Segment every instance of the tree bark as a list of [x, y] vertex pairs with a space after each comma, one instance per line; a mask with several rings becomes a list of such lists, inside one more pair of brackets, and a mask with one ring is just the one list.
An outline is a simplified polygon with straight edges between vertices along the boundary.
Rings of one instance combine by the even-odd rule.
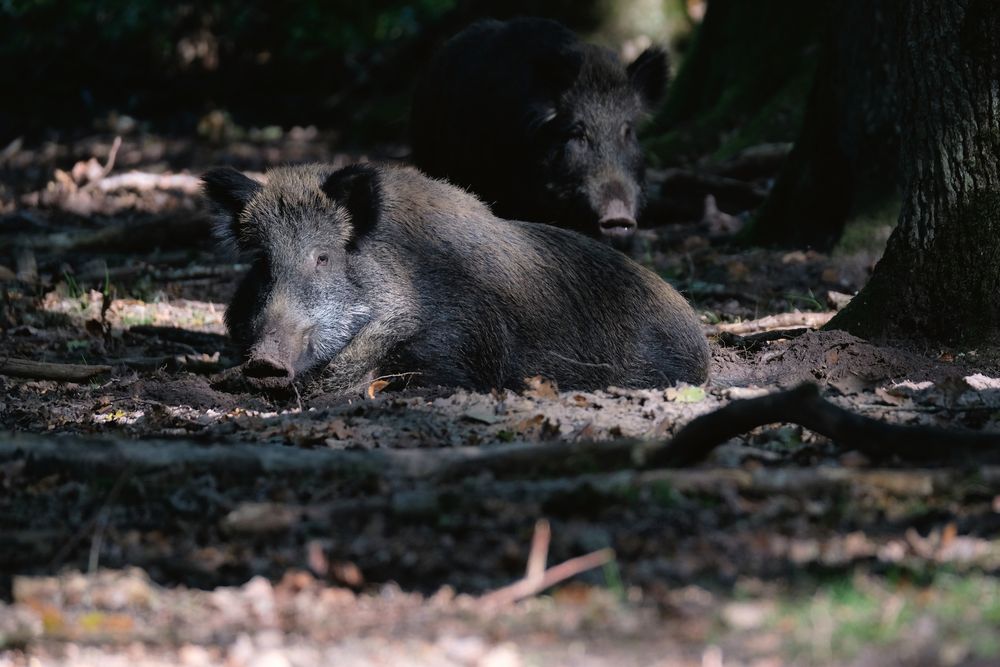
[[882, 209], [886, 201], [898, 197], [898, 154], [899, 146], [896, 105], [894, 98], [899, 24], [892, 15], [896, 0], [851, 0], [838, 4], [832, 16], [816, 77], [809, 97], [800, 134], [770, 196], [749, 227], [745, 238], [754, 244], [830, 249], [839, 239], [848, 219]]
[[868, 285], [828, 326], [867, 337], [894, 336], [973, 344], [995, 336], [1000, 325], [1000, 4], [994, 0], [911, 0], [900, 4], [898, 17], [901, 34], [897, 99], [902, 113], [901, 162], [904, 185], [903, 206], [898, 224]]

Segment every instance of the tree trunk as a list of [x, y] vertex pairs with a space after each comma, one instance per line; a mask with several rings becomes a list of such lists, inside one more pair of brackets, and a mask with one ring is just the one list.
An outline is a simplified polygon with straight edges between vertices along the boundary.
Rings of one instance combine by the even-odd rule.
[[899, 4], [899, 69], [897, 97], [902, 114], [901, 163], [904, 185], [903, 207], [898, 224], [870, 281], [860, 294], [827, 325], [866, 337], [891, 336], [973, 344], [995, 336], [1000, 325], [1000, 4], [994, 0], [910, 0]]
[[815, 69], [822, 27], [829, 12], [828, 3], [814, 0], [710, 0], [703, 22], [696, 33], [690, 50], [672, 84], [666, 105], [657, 113], [649, 128], [647, 146], [650, 157], [663, 163], [682, 163], [715, 151], [719, 158], [729, 157], [751, 144], [790, 140], [799, 127], [802, 101], [808, 91]]
[[851, 0], [837, 5], [824, 45], [822, 57], [806, 110], [801, 132], [771, 194], [751, 224], [746, 237], [749, 242], [766, 245], [829, 248], [839, 240], [847, 220], [883, 209], [886, 201], [898, 198], [898, 134], [896, 105], [894, 101], [898, 23], [890, 12], [895, 0]]

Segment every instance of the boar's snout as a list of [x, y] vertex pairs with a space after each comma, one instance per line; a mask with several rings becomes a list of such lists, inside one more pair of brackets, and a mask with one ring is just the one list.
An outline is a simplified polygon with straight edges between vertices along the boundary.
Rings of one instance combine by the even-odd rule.
[[244, 364], [243, 373], [249, 377], [259, 379], [274, 379], [279, 380], [284, 379], [291, 380], [294, 376], [294, 371], [290, 366], [275, 358], [266, 356], [253, 356]]
[[609, 240], [622, 240], [631, 237], [635, 232], [637, 224], [630, 209], [623, 200], [616, 198], [607, 203], [600, 212], [598, 222], [601, 236]]
[[284, 317], [280, 317], [278, 323], [273, 320], [249, 351], [246, 362], [243, 367], [243, 374], [247, 377], [270, 384], [280, 385], [286, 383], [290, 383], [303, 368], [303, 356], [308, 346], [309, 330]]

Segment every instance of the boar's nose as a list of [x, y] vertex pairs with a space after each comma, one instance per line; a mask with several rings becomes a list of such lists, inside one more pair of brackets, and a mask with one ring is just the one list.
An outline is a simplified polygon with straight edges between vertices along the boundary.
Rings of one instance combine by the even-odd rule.
[[253, 355], [246, 363], [244, 367], [243, 372], [246, 376], [261, 379], [270, 378], [291, 380], [294, 375], [294, 371], [290, 366], [267, 355]]
[[622, 239], [630, 237], [635, 232], [637, 224], [628, 206], [620, 199], [612, 199], [601, 211], [598, 223], [602, 237], [614, 239]]

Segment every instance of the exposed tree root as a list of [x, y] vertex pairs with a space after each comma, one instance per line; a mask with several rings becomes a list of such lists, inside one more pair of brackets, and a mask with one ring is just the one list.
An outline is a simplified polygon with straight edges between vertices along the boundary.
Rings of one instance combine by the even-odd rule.
[[66, 364], [42, 362], [24, 359], [9, 358], [0, 360], [0, 375], [31, 379], [49, 380], [73, 382], [84, 382], [96, 377], [111, 372], [111, 366], [101, 365]]
[[792, 329], [781, 329], [765, 331], [754, 334], [740, 335], [726, 331], [721, 332], [718, 337], [718, 342], [725, 347], [734, 347], [751, 352], [764, 348], [767, 343], [779, 340], [795, 338], [813, 330], [807, 327], [801, 327]]
[[665, 467], [690, 465], [704, 459], [713, 448], [756, 427], [774, 423], [794, 423], [833, 440], [844, 447], [858, 450], [875, 459], [897, 456], [908, 461], [977, 454], [1000, 454], [1000, 433], [983, 433], [949, 430], [926, 426], [908, 426], [892, 424], [856, 414], [823, 400], [816, 385], [807, 383], [792, 389], [757, 398], [735, 401], [714, 412], [695, 418], [679, 431], [665, 446], [649, 452], [648, 467]]
[[219, 469], [231, 474], [302, 473], [349, 475], [394, 480], [428, 480], [440, 485], [489, 472], [492, 478], [575, 476], [623, 469], [681, 467], [703, 461], [714, 448], [755, 428], [772, 423], [795, 423], [833, 440], [845, 448], [858, 449], [874, 460], [895, 456], [905, 460], [949, 459], [975, 455], [980, 464], [1000, 455], [1000, 433], [983, 433], [891, 424], [849, 412], [822, 399], [815, 385], [805, 384], [791, 390], [733, 402], [717, 411], [695, 418], [664, 443], [622, 439], [602, 442], [534, 444], [520, 443], [501, 446], [452, 448], [433, 450], [376, 450], [362, 451], [316, 450], [235, 444], [222, 446], [177, 442], [99, 440], [86, 438], [46, 438], [16, 433], [0, 439], [0, 461], [26, 458], [32, 466], [56, 469], [68, 466], [114, 474], [129, 465], [138, 472], [169, 469], [173, 471]]

